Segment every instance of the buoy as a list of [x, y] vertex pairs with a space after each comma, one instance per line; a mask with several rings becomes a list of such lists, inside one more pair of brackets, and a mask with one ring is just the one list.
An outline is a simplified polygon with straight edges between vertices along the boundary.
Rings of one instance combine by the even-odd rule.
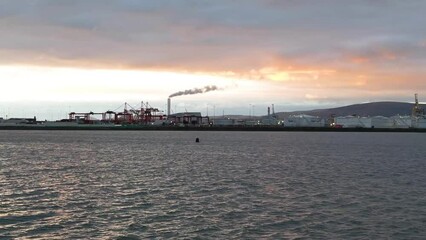
[[198, 137], [197, 137], [195, 141], [195, 142], [199, 142], [200, 141]]

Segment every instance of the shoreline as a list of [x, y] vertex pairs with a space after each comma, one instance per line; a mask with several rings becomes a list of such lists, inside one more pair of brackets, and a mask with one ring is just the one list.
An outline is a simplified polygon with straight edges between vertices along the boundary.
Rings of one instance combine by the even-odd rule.
[[260, 131], [283, 132], [421, 132], [426, 132], [426, 128], [341, 128], [319, 127], [304, 127], [260, 126], [187, 126], [146, 126], [136, 125], [114, 126], [97, 126], [93, 125], [83, 126], [37, 126], [25, 125], [23, 126], [0, 126], [0, 130], [52, 130], [75, 131], [80, 131], [84, 130], [93, 131]]

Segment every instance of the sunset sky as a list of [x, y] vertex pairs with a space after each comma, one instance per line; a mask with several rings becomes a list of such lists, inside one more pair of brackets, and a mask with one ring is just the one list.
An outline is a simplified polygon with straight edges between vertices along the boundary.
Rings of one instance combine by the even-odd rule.
[[116, 110], [124, 101], [136, 107], [143, 101], [164, 111], [168, 96], [176, 92], [211, 85], [218, 86], [217, 90], [201, 94], [173, 97], [172, 112], [199, 111], [205, 114], [245, 114], [266, 115], [268, 105], [274, 104], [276, 112], [334, 107], [357, 103], [377, 101], [413, 101], [414, 93], [418, 93], [421, 100], [426, 101], [426, 0], [367, 0], [363, 1], [343, 0], [159, 0], [0, 0], [0, 117], [33, 117], [52, 119], [64, 118], [69, 111], [99, 111]]

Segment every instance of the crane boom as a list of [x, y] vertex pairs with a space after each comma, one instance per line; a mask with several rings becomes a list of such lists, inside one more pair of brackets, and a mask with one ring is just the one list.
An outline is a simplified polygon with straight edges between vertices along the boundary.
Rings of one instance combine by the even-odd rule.
[[418, 117], [422, 115], [424, 115], [424, 111], [423, 110], [419, 104], [418, 98], [418, 94], [416, 92], [415, 97], [415, 102], [414, 106], [412, 110], [412, 113], [413, 117]]

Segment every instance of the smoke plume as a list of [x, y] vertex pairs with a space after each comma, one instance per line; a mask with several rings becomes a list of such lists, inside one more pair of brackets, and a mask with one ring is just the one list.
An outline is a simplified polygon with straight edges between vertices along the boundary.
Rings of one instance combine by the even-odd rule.
[[204, 93], [212, 91], [219, 90], [219, 89], [217, 86], [213, 85], [209, 85], [202, 88], [197, 88], [181, 91], [172, 94], [168, 97], [170, 98], [183, 95], [188, 95]]

